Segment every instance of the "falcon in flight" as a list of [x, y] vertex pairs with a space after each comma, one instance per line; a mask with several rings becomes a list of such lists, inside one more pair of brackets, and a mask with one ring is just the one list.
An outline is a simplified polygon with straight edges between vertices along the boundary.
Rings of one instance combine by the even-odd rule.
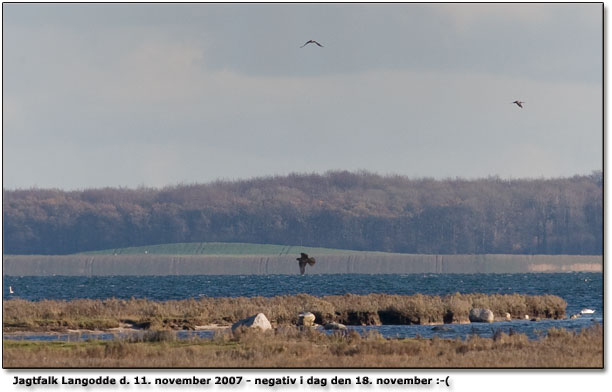
[[314, 40], [308, 40], [305, 44], [300, 47], [301, 48], [302, 48], [311, 43], [313, 43], [319, 46], [319, 47], [323, 47], [323, 45], [322, 45], [316, 41]]
[[315, 261], [314, 257], [310, 257], [305, 253], [301, 253], [301, 254], [300, 258], [295, 259], [299, 262], [299, 266], [301, 275], [305, 275], [305, 269], [307, 264], [312, 266], [313, 265], [314, 265], [316, 261]]
[[514, 100], [516, 101], [512, 102], [513, 103], [520, 107], [521, 108], [523, 108], [523, 104], [525, 103], [524, 101]]

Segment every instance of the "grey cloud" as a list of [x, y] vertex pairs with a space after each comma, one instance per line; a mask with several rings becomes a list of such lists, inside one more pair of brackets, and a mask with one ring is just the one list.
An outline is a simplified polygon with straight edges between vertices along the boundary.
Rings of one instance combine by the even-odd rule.
[[[471, 4], [358, 4], [262, 4], [148, 4], [5, 4], [4, 9], [4, 90], [3, 123], [5, 187], [37, 185], [64, 187], [162, 185], [174, 183], [336, 169], [360, 169], [417, 176], [553, 176], [585, 173], [601, 167], [601, 7], [596, 4], [511, 4], [501, 8]], [[299, 48], [307, 39], [317, 39], [326, 46]], [[527, 102], [523, 111], [510, 103], [517, 98]]]

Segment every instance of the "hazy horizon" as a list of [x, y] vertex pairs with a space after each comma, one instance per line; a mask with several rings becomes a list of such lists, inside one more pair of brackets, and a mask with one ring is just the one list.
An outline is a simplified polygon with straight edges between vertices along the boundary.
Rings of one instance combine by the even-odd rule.
[[[375, 4], [120, 4], [65, 4], [4, 3], [3, 12], [3, 189], [53, 188], [71, 190], [111, 187], [150, 188], [299, 174], [365, 170], [376, 174], [435, 179], [500, 177], [505, 179], [573, 177], [603, 170], [603, 5], [595, 3]], [[311, 39], [325, 46], [301, 45]], [[523, 109], [512, 103], [515, 99], [525, 102]]]

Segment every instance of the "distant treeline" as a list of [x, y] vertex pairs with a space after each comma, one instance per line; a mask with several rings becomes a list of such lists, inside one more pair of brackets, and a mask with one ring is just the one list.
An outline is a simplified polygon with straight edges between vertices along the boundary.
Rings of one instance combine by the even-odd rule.
[[472, 180], [456, 179], [434, 180], [341, 171], [323, 174], [296, 174], [237, 181], [218, 181], [206, 184], [179, 185], [160, 189], [148, 188], [109, 188], [68, 191], [49, 189], [3, 190], [4, 254], [65, 254], [93, 250], [178, 242], [238, 242], [280, 244], [424, 254], [570, 254], [597, 255], [603, 253], [603, 176], [601, 172], [568, 178], [507, 180], [496, 177]]

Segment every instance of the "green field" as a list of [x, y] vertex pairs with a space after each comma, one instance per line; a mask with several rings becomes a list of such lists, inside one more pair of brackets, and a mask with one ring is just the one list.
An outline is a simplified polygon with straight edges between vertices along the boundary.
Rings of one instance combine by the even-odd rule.
[[324, 274], [352, 273], [365, 274], [455, 273], [603, 272], [603, 256], [565, 255], [470, 254], [412, 254], [363, 251], [297, 246], [243, 243], [200, 242], [196, 243], [176, 243], [111, 249], [68, 255], [3, 255], [3, 275], [21, 276], [80, 275], [84, 276], [111, 275], [213, 275], [294, 274], [297, 270], [295, 261], [301, 251], [317, 259], [317, 263], [312, 268], [311, 273]]
[[[177, 255], [273, 255], [280, 256], [294, 254], [299, 255], [300, 251], [311, 254], [353, 254], [364, 253], [359, 251], [311, 247], [265, 244], [241, 243], [205, 242], [199, 242], [195, 243], [177, 243], [110, 249], [80, 253], [94, 255], [115, 254], [119, 255], [142, 254]], [[370, 253], [380, 253], [378, 252], [367, 252]]]

